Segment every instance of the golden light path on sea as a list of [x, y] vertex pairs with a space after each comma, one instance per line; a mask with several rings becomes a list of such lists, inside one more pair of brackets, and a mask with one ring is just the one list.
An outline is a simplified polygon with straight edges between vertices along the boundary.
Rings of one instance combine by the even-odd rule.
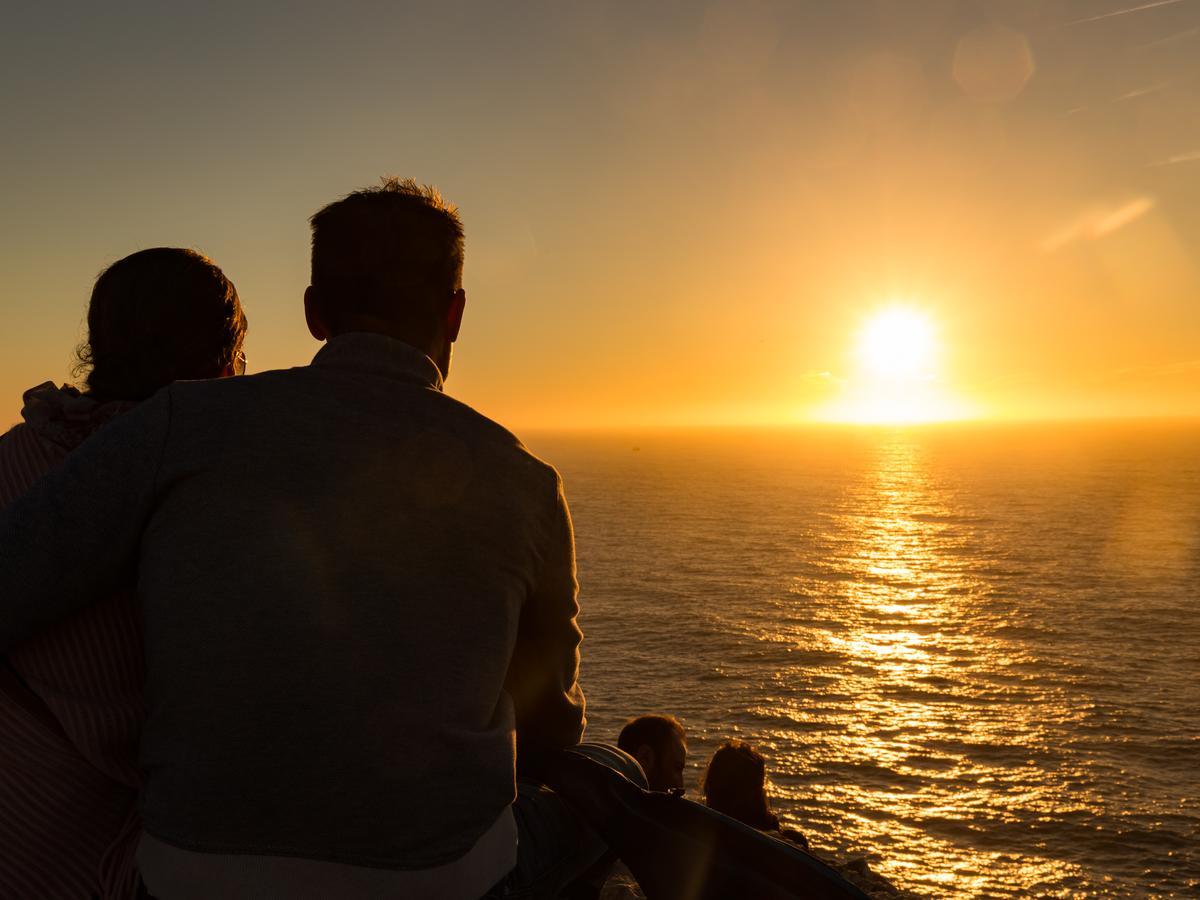
[[[846, 516], [846, 560], [857, 577], [840, 582], [844, 627], [822, 631], [825, 651], [847, 661], [837, 691], [850, 697], [851, 712], [841, 711], [840, 730], [825, 731], [823, 741], [795, 764], [846, 772], [841, 782], [777, 789], [782, 797], [843, 807], [845, 829], [879, 851], [875, 869], [903, 884], [965, 896], [980, 896], [999, 881], [1023, 886], [1068, 883], [1082, 874], [1080, 867], [1049, 857], [1017, 856], [988, 848], [990, 827], [1038, 827], [1026, 821], [1031, 811], [1064, 812], [1058, 785], [1078, 772], [1036, 772], [1033, 759], [1012, 759], [1008, 741], [1037, 744], [1053, 691], [1044, 691], [1035, 707], [983, 694], [962, 676], [1002, 672], [1022, 662], [1019, 649], [972, 633], [970, 619], [975, 595], [983, 591], [979, 576], [960, 563], [955, 552], [966, 532], [944, 526], [956, 513], [948, 489], [936, 483], [919, 444], [900, 432], [884, 445], [863, 490], [857, 513]], [[781, 714], [809, 727], [832, 714], [828, 706], [816, 711], [792, 697]], [[1076, 808], [1096, 808], [1101, 799], [1080, 794], [1066, 802]]]

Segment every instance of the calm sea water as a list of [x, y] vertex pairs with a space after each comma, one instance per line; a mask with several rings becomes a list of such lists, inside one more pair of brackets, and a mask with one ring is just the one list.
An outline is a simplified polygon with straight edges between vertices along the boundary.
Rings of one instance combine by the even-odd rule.
[[1200, 897], [1200, 426], [1095, 425], [602, 435], [526, 435], [527, 444], [561, 468], [575, 515], [585, 633], [583, 677], [592, 737], [613, 739], [625, 717], [650, 710], [676, 713], [689, 727], [692, 791], [710, 753], [727, 736], [749, 740], [767, 754], [776, 811], [823, 847], [867, 853], [876, 868], [904, 886], [938, 897]]

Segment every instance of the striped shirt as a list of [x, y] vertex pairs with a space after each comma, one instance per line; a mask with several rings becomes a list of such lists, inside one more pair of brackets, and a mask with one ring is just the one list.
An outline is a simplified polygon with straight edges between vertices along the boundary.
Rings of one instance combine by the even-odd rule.
[[[143, 695], [144, 671], [140, 615], [132, 591], [116, 594], [14, 647], [0, 663], [0, 866], [0, 898], [136, 897], [134, 855], [140, 830], [136, 799], [141, 780], [137, 765], [137, 745], [145, 714]], [[7, 506], [105, 422], [129, 407], [124, 403], [98, 403], [72, 389], [45, 383], [25, 393], [24, 421], [0, 438], [0, 507]], [[62, 565], [71, 566], [70, 548], [63, 548]]]

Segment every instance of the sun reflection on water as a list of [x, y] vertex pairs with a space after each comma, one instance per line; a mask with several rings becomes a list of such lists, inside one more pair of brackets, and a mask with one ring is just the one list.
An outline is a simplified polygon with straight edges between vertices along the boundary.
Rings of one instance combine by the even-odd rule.
[[[1019, 704], [1005, 703], [1000, 714], [992, 697], [975, 683], [980, 675], [1003, 672], [1014, 659], [1000, 643], [977, 636], [969, 626], [973, 597], [985, 587], [964, 561], [963, 546], [973, 540], [972, 528], [960, 518], [950, 489], [936, 482], [921, 444], [899, 429], [879, 446], [872, 468], [836, 515], [835, 530], [844, 539], [827, 564], [843, 576], [814, 586], [799, 578], [797, 592], [837, 612], [839, 627], [779, 636], [817, 645], [838, 660], [839, 691], [850, 699], [842, 708], [805, 711], [803, 699], [791, 703], [788, 713], [811, 725], [836, 721], [797, 763], [805, 774], [778, 787], [779, 795], [795, 801], [795, 823], [804, 828], [807, 813], [817, 807], [847, 810], [835, 833], [853, 836], [882, 853], [874, 867], [899, 881], [938, 894], [950, 889], [970, 896], [1010, 874], [1011, 884], [1068, 883], [1078, 868], [1060, 861], [988, 849], [989, 829], [1017, 821], [1004, 811], [1011, 802], [1035, 807], [1048, 801], [1043, 787], [1021, 784], [1023, 770], [1035, 761], [1002, 749], [1015, 737], [1025, 746], [1038, 729]], [[920, 860], [909, 857], [905, 847], [920, 847]], [[835, 783], [817, 774], [844, 773]]]

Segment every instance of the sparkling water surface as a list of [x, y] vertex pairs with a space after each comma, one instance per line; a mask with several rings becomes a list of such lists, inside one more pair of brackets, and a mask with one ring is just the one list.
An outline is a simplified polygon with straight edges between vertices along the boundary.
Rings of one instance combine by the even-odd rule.
[[867, 855], [874, 867], [904, 886], [936, 897], [1200, 897], [1200, 425], [1141, 424], [523, 435], [528, 445], [562, 471], [575, 520], [585, 635], [583, 673], [592, 738], [613, 740], [625, 717], [650, 710], [675, 713], [689, 728], [691, 792], [714, 748], [729, 736], [751, 741], [767, 755], [775, 810], [820, 846]]

